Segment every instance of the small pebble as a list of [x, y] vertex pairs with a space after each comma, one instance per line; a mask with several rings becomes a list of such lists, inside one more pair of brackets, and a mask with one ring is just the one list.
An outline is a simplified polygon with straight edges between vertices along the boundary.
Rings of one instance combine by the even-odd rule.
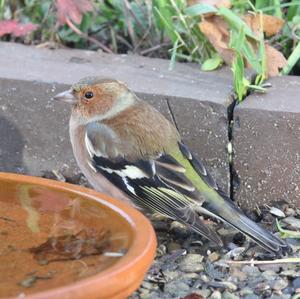
[[199, 254], [187, 254], [180, 263], [179, 266], [180, 270], [187, 273], [194, 272], [200, 272], [204, 270], [204, 267], [202, 262], [203, 260], [203, 256]]
[[294, 279], [292, 283], [293, 287], [296, 289], [300, 288], [300, 277], [298, 277]]
[[167, 281], [171, 281], [172, 280], [180, 275], [180, 272], [179, 271], [175, 271], [165, 270], [164, 272], [164, 276]]
[[261, 275], [261, 273], [257, 267], [255, 266], [251, 266], [247, 265], [242, 268], [242, 272], [246, 273], [247, 275], [256, 277]]
[[239, 299], [240, 297], [234, 294], [227, 291], [224, 291], [222, 294], [222, 299]]
[[169, 283], [165, 284], [164, 291], [164, 292], [169, 294], [171, 298], [172, 295], [173, 296], [177, 298], [184, 297], [189, 290], [190, 288], [186, 283], [176, 280], [174, 280]]
[[260, 299], [262, 298], [254, 294], [249, 294], [245, 296], [244, 295], [243, 299]]
[[173, 250], [174, 251], [178, 250], [182, 248], [180, 244], [175, 242], [170, 242], [167, 246], [168, 251], [170, 254]]
[[220, 257], [220, 255], [216, 252], [211, 253], [208, 257], [209, 261], [213, 262], [217, 261]]
[[252, 288], [246, 287], [245, 287], [241, 289], [240, 292], [241, 295], [244, 296], [254, 295], [253, 292]]
[[173, 221], [170, 226], [170, 229], [174, 235], [178, 238], [187, 238], [191, 233], [191, 231], [184, 225], [177, 221]]
[[199, 274], [195, 273], [186, 273], [182, 275], [181, 274], [181, 279], [186, 280], [194, 280], [198, 278], [199, 278]]
[[282, 221], [288, 224], [293, 228], [298, 229], [300, 229], [300, 219], [290, 216], [288, 217], [283, 219]]
[[238, 278], [238, 280], [243, 281], [245, 281], [247, 277], [247, 274], [244, 272], [243, 272], [237, 268], [232, 268], [230, 274], [232, 276]]
[[233, 249], [226, 253], [225, 257], [228, 258], [235, 258], [239, 256], [239, 255], [245, 251], [245, 247], [237, 247]]
[[277, 276], [276, 272], [275, 272], [271, 270], [267, 270], [267, 271], [262, 272], [261, 276], [266, 280], [269, 281], [273, 281]]
[[293, 294], [294, 292], [294, 288], [290, 286], [289, 286], [284, 289], [282, 291], [283, 294]]
[[167, 250], [165, 245], [161, 244], [157, 249], [156, 252], [157, 256], [164, 256], [166, 254]]
[[209, 298], [212, 299], [222, 299], [222, 295], [220, 291], [214, 291]]
[[140, 292], [140, 297], [142, 298], [146, 298], [147, 296], [150, 292], [150, 290], [146, 289], [141, 289]]
[[141, 286], [143, 289], [152, 290], [153, 290], [154, 286], [152, 283], [145, 281], [144, 281]]
[[259, 270], [264, 271], [262, 272], [266, 271], [270, 271], [278, 273], [280, 271], [281, 267], [281, 265], [279, 264], [260, 264], [262, 265], [258, 265]]
[[207, 284], [210, 286], [217, 288], [225, 289], [229, 289], [229, 290], [233, 291], [237, 290], [237, 286], [234, 283], [226, 281], [211, 281]]
[[288, 216], [295, 216], [296, 213], [294, 209], [290, 208], [288, 208], [285, 210], [285, 214]]
[[265, 282], [261, 282], [263, 283], [258, 283], [255, 287], [255, 289], [256, 293], [260, 293], [266, 290], [270, 289], [270, 287], [269, 283]]
[[290, 299], [291, 297], [291, 295], [285, 294], [282, 294], [278, 295], [273, 295], [267, 298], [270, 299]]
[[272, 289], [278, 291], [283, 289], [287, 287], [288, 286], [288, 282], [285, 280], [281, 278], [279, 278], [277, 279], [271, 283], [271, 285]]
[[270, 211], [269, 212], [274, 215], [278, 217], [282, 218], [286, 216], [284, 212], [279, 209], [275, 207], [271, 207]]
[[211, 290], [206, 288], [202, 289], [204, 288], [197, 290], [196, 290], [193, 292], [203, 297], [204, 298], [208, 298], [210, 296], [211, 292]]
[[226, 230], [223, 226], [222, 228], [218, 230], [218, 234], [221, 236], [233, 235], [236, 234], [236, 230], [232, 228], [227, 228]]
[[204, 274], [200, 276], [200, 278], [203, 282], [208, 283], [210, 280], [208, 276]]
[[[141, 296], [137, 297], [137, 298], [138, 299], [142, 298], [145, 299], [155, 299], [160, 298], [160, 297], [159, 293], [155, 292], [151, 292], [144, 296]], [[135, 298], [133, 298], [131, 299], [137, 299]]]
[[300, 277], [300, 273], [295, 271], [296, 270], [283, 270], [285, 271], [281, 271], [279, 274], [279, 275], [284, 276], [292, 277], [295, 278]]

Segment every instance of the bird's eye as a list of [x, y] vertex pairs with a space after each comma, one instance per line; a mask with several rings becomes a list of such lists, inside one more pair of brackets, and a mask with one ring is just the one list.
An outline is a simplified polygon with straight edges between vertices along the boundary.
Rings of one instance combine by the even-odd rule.
[[88, 90], [85, 94], [85, 98], [90, 99], [93, 97], [93, 92], [89, 91]]

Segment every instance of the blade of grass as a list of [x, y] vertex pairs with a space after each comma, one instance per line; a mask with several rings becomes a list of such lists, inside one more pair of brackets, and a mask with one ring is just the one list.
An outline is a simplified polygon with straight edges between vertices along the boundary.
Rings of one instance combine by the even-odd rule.
[[178, 47], [178, 44], [179, 40], [177, 39], [174, 44], [172, 49], [172, 53], [169, 66], [169, 70], [173, 70], [176, 60], [176, 55]]
[[282, 228], [279, 221], [278, 221], [276, 217], [276, 224], [278, 231], [282, 234], [281, 237], [284, 238], [291, 238], [300, 239], [300, 232], [296, 231], [288, 230]]
[[263, 15], [261, 11], [259, 11], [259, 15], [260, 25], [261, 30], [259, 36], [258, 54], [258, 58], [261, 66], [261, 72], [259, 73], [258, 74], [255, 79], [255, 84], [256, 86], [260, 86], [263, 90], [261, 91], [265, 91], [265, 89], [261, 87], [266, 78], [267, 68], [267, 64], [265, 48], [265, 44], [263, 30]]
[[257, 40], [257, 38], [252, 31], [248, 25], [236, 14], [230, 10], [224, 7], [220, 7], [218, 11], [218, 15], [220, 15], [224, 17], [226, 21], [230, 24], [230, 26], [238, 30], [242, 27], [245, 33], [245, 34], [255, 40]]
[[153, 7], [160, 18], [165, 27], [165, 28], [170, 39], [171, 39], [174, 44], [176, 40], [180, 39], [180, 40], [184, 45], [184, 42], [178, 33], [178, 32], [175, 31], [172, 24], [162, 13], [157, 7]]
[[244, 78], [244, 62], [242, 57], [240, 53], [236, 51], [236, 56], [234, 60], [233, 59], [232, 67], [234, 86], [238, 101], [241, 102], [244, 98], [247, 92], [247, 86], [249, 82]]
[[287, 66], [283, 69], [282, 74], [287, 75], [288, 75], [296, 64], [300, 59], [300, 43], [299, 41], [296, 47], [295, 47], [293, 51], [289, 57], [287, 62]]
[[291, 4], [289, 8], [287, 13], [287, 17], [288, 21], [291, 21], [295, 15], [300, 14], [300, 2], [296, 0], [292, 0], [289, 4]]
[[2, 19], [4, 11], [5, 0], [0, 0], [0, 21]]
[[280, 4], [280, 0], [273, 0], [274, 6], [274, 15], [279, 18], [281, 19], [283, 18], [281, 9]]
[[204, 61], [204, 62], [201, 66], [201, 70], [206, 71], [211, 71], [217, 69], [223, 62], [222, 58], [217, 54], [216, 54], [211, 57], [213, 58], [210, 58]]
[[197, 5], [193, 5], [186, 8], [185, 11], [186, 14], [193, 17], [194, 16], [198, 16], [202, 14], [209, 13], [216, 13], [217, 11], [217, 9], [213, 6], [206, 4], [195, 4]]
[[256, 9], [260, 9], [270, 4], [270, 1], [268, 0], [256, 0], [255, 3], [255, 5]]
[[[295, 2], [284, 3], [280, 4], [280, 8], [291, 7], [295, 6], [299, 6], [300, 5], [300, 1], [293, 1]], [[263, 12], [268, 12], [274, 10], [274, 5], [270, 6], [264, 7], [260, 9]]]

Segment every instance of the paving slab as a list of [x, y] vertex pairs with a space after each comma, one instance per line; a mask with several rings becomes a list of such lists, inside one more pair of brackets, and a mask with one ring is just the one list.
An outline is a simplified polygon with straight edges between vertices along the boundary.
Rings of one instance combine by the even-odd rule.
[[[52, 50], [26, 46], [12, 43], [0, 43], [0, 65], [5, 67], [0, 68], [0, 127], [1, 136], [6, 136], [7, 142], [0, 144], [0, 171], [22, 172], [40, 176], [45, 171], [61, 168], [64, 163], [70, 166], [69, 171], [78, 171], [72, 154], [68, 136], [68, 127], [69, 107], [62, 104], [55, 104], [50, 101], [51, 96], [67, 88], [71, 84], [85, 76], [94, 75], [105, 77], [115, 78], [126, 82], [130, 88], [152, 104], [168, 118], [175, 121], [186, 142], [203, 160], [214, 175], [225, 192], [229, 193], [229, 170], [226, 151], [227, 137], [227, 108], [231, 101], [231, 75], [228, 69], [212, 73], [201, 72], [198, 65], [176, 63], [174, 70], [169, 70], [169, 60], [151, 59], [138, 56], [124, 55], [111, 55], [98, 52], [63, 49]], [[18, 142], [11, 136], [18, 136]]]
[[285, 201], [300, 208], [300, 104], [299, 100], [300, 88], [300, 77], [289, 76], [273, 78], [270, 82], [273, 86], [264, 94], [254, 94], [249, 96], [244, 102], [237, 106], [234, 112], [233, 140], [234, 148], [234, 166], [240, 183], [238, 188], [234, 190], [234, 197], [242, 206], [252, 208], [266, 204], [272, 205], [277, 201]]

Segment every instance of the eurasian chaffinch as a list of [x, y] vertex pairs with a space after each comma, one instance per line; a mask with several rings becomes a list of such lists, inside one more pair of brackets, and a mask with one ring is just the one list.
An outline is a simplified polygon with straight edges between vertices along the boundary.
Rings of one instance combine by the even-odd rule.
[[102, 79], [95, 77], [87, 77], [72, 86], [70, 90], [58, 94], [53, 98], [72, 104], [72, 112], [70, 120], [70, 136], [74, 154], [78, 164], [84, 174], [94, 188], [122, 200], [131, 200], [135, 205], [177, 220], [186, 225], [196, 232], [219, 245], [223, 245], [220, 237], [199, 218], [199, 212], [226, 222], [252, 239], [268, 251], [274, 253], [279, 253], [287, 246], [283, 241], [260, 226], [245, 216], [242, 212], [219, 188], [215, 181], [204, 166], [182, 141], [176, 128], [159, 112], [128, 89], [124, 83], [111, 79]]

